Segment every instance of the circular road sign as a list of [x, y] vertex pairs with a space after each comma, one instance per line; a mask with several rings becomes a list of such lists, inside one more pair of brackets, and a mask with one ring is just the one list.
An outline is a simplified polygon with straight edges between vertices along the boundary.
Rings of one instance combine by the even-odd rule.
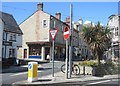
[[64, 34], [63, 32], [64, 37], [64, 40], [67, 40], [69, 38], [70, 34], [70, 29], [67, 27], [64, 28]]

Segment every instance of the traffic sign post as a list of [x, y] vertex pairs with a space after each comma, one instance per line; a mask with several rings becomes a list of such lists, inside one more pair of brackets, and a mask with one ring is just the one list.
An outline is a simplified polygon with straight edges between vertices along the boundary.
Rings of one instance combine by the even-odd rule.
[[66, 68], [65, 66], [66, 70], [65, 75], [66, 79], [68, 79], [68, 39], [70, 35], [70, 29], [67, 27], [64, 28], [64, 34], [63, 32], [64, 38], [65, 41], [66, 39], [66, 64], [65, 62], [66, 66]]
[[50, 31], [49, 29], [50, 36], [51, 36], [53, 41], [52, 44], [53, 48], [52, 46], [52, 62], [53, 64], [52, 73], [53, 71], [52, 75], [54, 78], [54, 41], [56, 37], [56, 35], [58, 31], [58, 29], [51, 29]]
[[72, 7], [73, 9], [72, 4], [70, 4], [70, 28], [71, 32], [70, 39], [69, 52], [69, 73], [68, 77], [71, 78], [72, 68], [72, 47], [73, 49], [72, 38], [73, 31], [72, 24]]
[[66, 59], [65, 63], [66, 61], [65, 65], [66, 63], [65, 70], [65, 76], [67, 80], [68, 78], [68, 40], [66, 40]]

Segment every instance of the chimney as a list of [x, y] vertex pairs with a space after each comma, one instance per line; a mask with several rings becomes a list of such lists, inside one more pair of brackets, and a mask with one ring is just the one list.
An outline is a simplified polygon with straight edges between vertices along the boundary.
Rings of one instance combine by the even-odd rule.
[[66, 24], [70, 25], [70, 16], [68, 16], [65, 21]]
[[37, 5], [37, 9], [40, 11], [43, 11], [43, 3], [39, 2]]
[[56, 13], [56, 18], [59, 20], [61, 20], [61, 13], [59, 12]]

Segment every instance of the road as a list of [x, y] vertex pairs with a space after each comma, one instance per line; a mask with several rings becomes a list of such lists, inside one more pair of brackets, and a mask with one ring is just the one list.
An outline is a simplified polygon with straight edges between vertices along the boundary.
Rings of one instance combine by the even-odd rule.
[[[4, 72], [1, 74], [0, 75], [2, 75], [2, 84], [5, 84], [5, 86], [8, 84], [11, 84], [18, 81], [27, 80], [27, 65], [25, 66], [21, 66], [23, 67], [22, 70], [18, 70], [20, 69], [18, 68], [17, 72], [16, 69], [11, 70], [6, 72]], [[51, 74], [52, 77], [52, 62], [48, 63], [41, 64], [41, 65], [38, 69], [38, 77], [46, 76], [47, 75]], [[55, 70], [54, 68], [55, 72], [59, 72], [60, 70], [61, 65], [65, 63], [64, 62], [60, 62], [56, 61], [55, 64]]]
[[[120, 86], [120, 81], [119, 83], [120, 79], [107, 79], [105, 80], [96, 80], [88, 81], [84, 81], [80, 82], [82, 81], [76, 82], [68, 82], [60, 83], [46, 84], [35, 84], [33, 85], [35, 86]], [[32, 85], [30, 84], [25, 85], [21, 85], [17, 84], [12, 86], [34, 86]]]
[[106, 80], [95, 80], [91, 81], [77, 82], [73, 82], [61, 83], [61, 85], [59, 85], [59, 86], [63, 85], [61, 86], [120, 86], [120, 79], [108, 79]]
[[[120, 86], [120, 85], [117, 84], [120, 84], [120, 79], [107, 79], [105, 80], [98, 80], [86, 81], [70, 82], [58, 83], [42, 85], [34, 85], [37, 86]], [[16, 72], [15, 69], [11, 70], [7, 72], [5, 72], [1, 74], [0, 75], [2, 75], [2, 84], [5, 84], [1, 86], [11, 86], [9, 85], [15, 82], [26, 80], [27, 80], [27, 65], [23, 67], [23, 71], [18, 68]], [[44, 63], [43, 65], [42, 63], [40, 67], [39, 65], [38, 72], [38, 77], [40, 77], [50, 75], [52, 76], [52, 63]], [[61, 65], [65, 63], [63, 62], [55, 62], [55, 72], [59, 72], [60, 70]], [[27, 86], [29, 86], [28, 84]]]

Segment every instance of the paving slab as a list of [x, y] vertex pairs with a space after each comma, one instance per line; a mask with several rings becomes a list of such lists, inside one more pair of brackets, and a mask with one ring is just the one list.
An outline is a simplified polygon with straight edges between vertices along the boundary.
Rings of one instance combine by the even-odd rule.
[[118, 75], [107, 75], [103, 77], [97, 77], [90, 75], [84, 75], [86, 76], [82, 75], [72, 75], [70, 79], [66, 79], [65, 76], [66, 75], [61, 72], [57, 72], [56, 74], [55, 72], [55, 77], [52, 77], [52, 75], [37, 77], [39, 78], [35, 81], [31, 82], [29, 82], [26, 80], [13, 83], [13, 86], [17, 84], [22, 85], [36, 85], [40, 84], [38, 85], [43, 84], [43, 85], [46, 84], [52, 84], [61, 83], [72, 82], [70, 83], [75, 82], [81, 82], [93, 80], [102, 80], [109, 79], [118, 78]]

